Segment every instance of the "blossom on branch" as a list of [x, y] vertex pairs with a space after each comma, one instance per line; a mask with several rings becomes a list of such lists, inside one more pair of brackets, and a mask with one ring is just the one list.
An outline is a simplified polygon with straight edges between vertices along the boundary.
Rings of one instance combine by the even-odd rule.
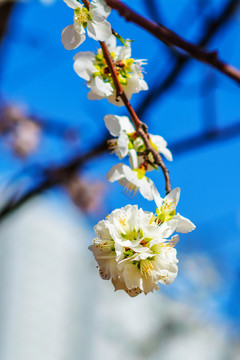
[[176, 215], [176, 208], [179, 201], [180, 193], [180, 188], [174, 188], [163, 200], [158, 192], [159, 191], [154, 191], [154, 199], [156, 203], [157, 207], [156, 213], [157, 215], [158, 223], [160, 224], [164, 222], [167, 222], [171, 220], [177, 221], [176, 231], [179, 232], [183, 233], [187, 233], [194, 230], [196, 228], [194, 224], [188, 219], [182, 216], [178, 213]]
[[108, 173], [107, 172], [106, 178], [111, 182], [117, 181], [125, 188], [127, 193], [133, 193], [134, 196], [139, 189], [141, 195], [145, 198], [150, 201], [154, 199], [154, 194], [157, 190], [152, 180], [145, 176], [146, 170], [143, 164], [138, 167], [133, 169], [123, 163], [119, 163], [112, 167]]
[[[143, 140], [136, 132], [134, 127], [130, 121], [129, 117], [124, 116], [110, 115], [106, 115], [104, 118], [105, 124], [111, 135], [119, 139], [115, 139], [109, 140], [109, 148], [121, 159], [126, 156], [129, 152], [129, 150], [134, 149], [137, 153], [146, 151], [146, 147]], [[167, 143], [162, 136], [155, 135], [149, 134], [149, 140], [154, 149], [161, 153], [170, 161], [172, 161], [172, 155], [170, 151], [167, 147]], [[149, 154], [147, 157], [150, 163], [154, 163], [153, 155]], [[143, 156], [138, 156], [138, 163], [142, 164], [145, 160]], [[154, 169], [154, 167], [148, 164], [147, 169], [148, 171]]]
[[85, 29], [87, 29], [88, 36], [98, 41], [104, 41], [108, 39], [112, 34], [111, 29], [111, 25], [106, 19], [109, 15], [111, 10], [105, 3], [103, 0], [92, 0], [89, 7], [89, 10], [83, 5], [76, 0], [63, 0], [70, 8], [74, 9], [74, 24], [66, 27], [62, 32], [61, 40], [64, 46], [67, 50], [71, 50], [76, 48], [84, 42], [86, 37], [85, 34]]
[[116, 291], [122, 289], [132, 297], [136, 296], [142, 292], [146, 294], [159, 289], [158, 283], [166, 284], [170, 284], [175, 280], [178, 271], [176, 253], [174, 246], [178, 240], [178, 236], [174, 236], [170, 239], [168, 239], [173, 233], [176, 227], [177, 221], [173, 221], [159, 225], [155, 221], [155, 217], [153, 213], [143, 211], [136, 205], [128, 205], [123, 208], [114, 210], [105, 220], [101, 220], [94, 228], [97, 237], [93, 240], [94, 244], [89, 247], [99, 265], [99, 272], [102, 278], [107, 280], [111, 279]]
[[[123, 103], [121, 99], [116, 99], [116, 91], [110, 70], [103, 55], [102, 49], [98, 49], [97, 55], [91, 52], [79, 52], [74, 57], [74, 69], [78, 75], [87, 81], [87, 85], [91, 90], [88, 94], [88, 98], [91, 100], [99, 100], [105, 98], [107, 98], [109, 102], [119, 106], [123, 106]], [[133, 93], [137, 93], [143, 90], [148, 90], [148, 85], [143, 78], [142, 65], [146, 63], [142, 60], [136, 60], [131, 57], [131, 47], [129, 43], [128, 46], [116, 46], [116, 38], [112, 35], [106, 43], [107, 45], [117, 72], [117, 77], [129, 100]]]

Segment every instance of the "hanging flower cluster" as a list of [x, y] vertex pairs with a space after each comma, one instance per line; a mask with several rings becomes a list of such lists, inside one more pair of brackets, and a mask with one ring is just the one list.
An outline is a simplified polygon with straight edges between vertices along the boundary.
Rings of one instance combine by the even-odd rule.
[[[169, 190], [165, 198], [161, 197], [153, 181], [149, 178], [147, 173], [160, 167], [167, 174], [161, 158], [162, 154], [168, 161], [172, 161], [172, 154], [167, 147], [167, 143], [161, 136], [149, 134], [145, 127], [144, 137], [139, 128], [143, 129], [143, 124], [136, 117], [134, 111], [129, 103], [132, 94], [149, 89], [143, 77], [142, 65], [146, 65], [146, 60], [137, 60], [132, 58], [130, 42], [124, 40], [111, 29], [110, 23], [106, 20], [110, 13], [110, 8], [106, 5], [105, 0], [82, 0], [83, 4], [76, 0], [63, 0], [67, 5], [74, 10], [74, 24], [66, 27], [62, 33], [62, 42], [66, 49], [76, 49], [85, 39], [85, 30], [90, 38], [100, 41], [101, 46], [96, 53], [90, 52], [78, 52], [74, 57], [74, 69], [78, 75], [86, 81], [89, 89], [88, 98], [92, 100], [99, 100], [105, 98], [110, 102], [118, 106], [126, 106], [133, 122], [126, 116], [106, 115], [104, 119], [106, 126], [113, 138], [108, 143], [110, 151], [117, 155], [119, 159], [129, 158], [129, 166], [124, 163], [119, 163], [112, 167], [107, 174], [107, 179], [111, 182], [117, 181], [125, 188], [126, 192], [135, 194], [138, 190], [145, 199], [156, 203], [155, 213], [143, 211], [136, 205], [127, 205], [120, 209], [115, 210], [95, 226], [96, 237], [89, 248], [93, 253], [98, 264], [100, 276], [104, 279], [111, 279], [116, 290], [123, 290], [132, 297], [142, 293], [146, 294], [158, 288], [158, 284], [171, 284], [177, 276], [178, 269], [175, 246], [179, 239], [175, 232], [186, 233], [195, 229], [195, 225], [191, 221], [176, 213], [176, 208], [180, 195], [180, 189]], [[116, 38], [120, 39], [123, 45], [117, 46]]]

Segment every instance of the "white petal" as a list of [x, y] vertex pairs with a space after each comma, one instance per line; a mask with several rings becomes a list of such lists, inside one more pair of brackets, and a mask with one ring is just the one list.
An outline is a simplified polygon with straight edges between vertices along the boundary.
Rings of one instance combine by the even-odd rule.
[[123, 130], [124, 131], [127, 133], [131, 133], [135, 131], [133, 126], [130, 121], [128, 117], [124, 116], [110, 115], [106, 115], [104, 119], [105, 123], [106, 126], [112, 136], [120, 136], [120, 134]]
[[106, 220], [102, 220], [98, 222], [99, 223], [95, 225], [94, 230], [97, 236], [101, 238], [107, 239], [111, 239], [111, 236], [109, 232], [109, 225], [107, 221]]
[[134, 297], [138, 295], [143, 291], [138, 288], [136, 288], [128, 289], [125, 284], [125, 283], [119, 280], [119, 279], [117, 280], [112, 280], [112, 282], [115, 288], [115, 291], [120, 290], [124, 290], [129, 296]]
[[111, 9], [108, 5], [107, 7], [105, 0], [92, 0], [90, 4], [90, 10], [92, 15], [93, 11], [97, 11], [99, 15], [103, 16], [106, 19], [109, 15], [111, 11]]
[[184, 217], [179, 214], [178, 214], [172, 219], [177, 220], [178, 220], [178, 223], [176, 229], [177, 232], [186, 233], [193, 231], [196, 227], [190, 220]]
[[167, 143], [163, 137], [156, 135], [154, 135], [150, 134], [151, 141], [157, 146], [157, 150], [164, 155], [167, 159], [167, 160], [172, 161], [172, 154], [168, 148], [167, 150]]
[[172, 247], [176, 247], [175, 246], [179, 241], [179, 236], [178, 235], [174, 235], [169, 242], [169, 243]]
[[123, 272], [123, 276], [126, 286], [128, 289], [135, 288], [142, 288], [141, 274], [139, 269], [138, 269], [136, 265], [130, 264], [128, 264], [124, 267]]
[[112, 104], [114, 104], [116, 106], [124, 106], [124, 104], [122, 100], [121, 99], [121, 98], [116, 99], [116, 91], [114, 91], [114, 93], [110, 96], [108, 96], [107, 100]]
[[92, 91], [90, 91], [87, 96], [89, 100], [101, 100], [103, 97], [104, 96], [100, 96], [96, 94]]
[[136, 153], [135, 149], [132, 149], [128, 151], [129, 157], [129, 161], [132, 169], [134, 169], [138, 168], [139, 165], [137, 153]]
[[108, 50], [111, 51], [115, 52], [116, 48], [116, 37], [113, 35], [112, 35], [105, 41], [107, 48], [108, 46]]
[[121, 60], [129, 59], [131, 56], [131, 47], [129, 44], [128, 46], [124, 46], [120, 47], [120, 50], [118, 55], [118, 59]]
[[85, 34], [79, 34], [79, 33], [75, 31], [75, 27], [74, 25], [70, 25], [63, 29], [61, 37], [61, 40], [66, 50], [71, 50], [76, 48], [84, 42], [85, 38]]
[[135, 129], [133, 125], [130, 121], [130, 119], [126, 116], [118, 116], [119, 123], [121, 127], [121, 129], [125, 131], [127, 133], [131, 133], [135, 132]]
[[160, 151], [159, 149], [163, 148], [161, 147], [166, 147], [167, 145], [167, 143], [163, 137], [158, 135], [154, 135], [150, 134], [150, 138], [153, 143], [157, 146], [159, 152]]
[[160, 194], [157, 189], [156, 187], [154, 188], [153, 189], [153, 197], [155, 202], [157, 206], [158, 207], [160, 208], [161, 207], [164, 200], [163, 199], [160, 195]]
[[167, 160], [172, 161], [173, 159], [171, 151], [167, 148], [162, 148], [158, 151], [161, 153], [165, 156]]
[[139, 190], [143, 197], [150, 201], [154, 200], [153, 199], [153, 195], [154, 183], [149, 179], [147, 180], [145, 176], [142, 180], [141, 178], [141, 185], [139, 189]]
[[129, 99], [130, 99], [133, 93], [137, 93], [141, 91], [142, 90], [148, 90], [148, 87], [145, 81], [140, 79], [136, 77], [132, 77], [132, 78], [127, 79], [127, 85], [123, 85], [123, 88], [128, 98]]
[[143, 290], [145, 294], [145, 295], [149, 293], [149, 292], [153, 292], [154, 289], [159, 289], [157, 285], [153, 282], [153, 280], [151, 276], [150, 276], [146, 278], [144, 277], [142, 278], [142, 282]]
[[141, 79], [139, 81], [139, 88], [140, 90], [139, 91], [143, 90], [146, 91], [149, 89], [148, 85], [145, 80]]
[[173, 209], [175, 209], [179, 201], [180, 193], [180, 188], [178, 187], [174, 189], [165, 197], [165, 199], [164, 200], [173, 204]]
[[95, 58], [95, 55], [91, 52], [80, 52], [76, 54], [73, 59], [75, 60], [74, 65], [74, 69], [78, 75], [87, 81], [89, 81], [92, 74], [98, 70], [94, 67], [93, 62]]
[[102, 22], [96, 22], [92, 20], [93, 21], [89, 21], [87, 28], [88, 36], [98, 41], [104, 41], [109, 38], [112, 34], [111, 30], [111, 26], [109, 22], [105, 20]]
[[166, 222], [163, 222], [159, 227], [158, 225], [159, 231], [161, 231], [161, 237], [163, 238], [167, 238], [173, 234], [177, 226], [178, 222], [175, 220], [173, 219]]
[[113, 89], [110, 83], [105, 83], [102, 79], [101, 77], [97, 76], [95, 78], [91, 79], [91, 81], [87, 83], [87, 85], [92, 91], [92, 92], [101, 97], [107, 97], [112, 94], [114, 90]]
[[70, 8], [75, 9], [80, 7], [81, 9], [82, 5], [80, 5], [78, 1], [74, 0], [64, 0], [64, 1]]
[[129, 139], [126, 133], [124, 132], [122, 132], [119, 137], [118, 140], [118, 151], [120, 155], [120, 159], [124, 158], [128, 153], [128, 149]]
[[102, 7], [94, 7], [90, 5], [90, 12], [92, 16], [93, 21], [100, 22], [105, 21], [109, 15], [110, 12], [106, 12], [104, 8]]
[[106, 178], [111, 182], [117, 181], [118, 180], [126, 176], [124, 175], [123, 170], [123, 169], [125, 165], [121, 163], [119, 163], [112, 167], [108, 173], [107, 172]]

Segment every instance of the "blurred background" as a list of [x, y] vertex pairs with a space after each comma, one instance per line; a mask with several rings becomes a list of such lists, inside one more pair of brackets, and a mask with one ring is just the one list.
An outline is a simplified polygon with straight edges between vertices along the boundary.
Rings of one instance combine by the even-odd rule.
[[[126, 115], [125, 108], [117, 108], [105, 101], [87, 101], [87, 87], [73, 70], [73, 56], [79, 49], [66, 52], [61, 43], [61, 30], [72, 22], [72, 12], [63, 1], [38, 1], [4, 2], [0, 3], [0, 269], [0, 360], [70, 360], [159, 359], [240, 360], [240, 190], [240, 145], [239, 141], [240, 127], [239, 86], [233, 81], [206, 65], [198, 62], [175, 48], [169, 48], [135, 25], [126, 23], [113, 10], [109, 18], [113, 28], [125, 38], [133, 39], [132, 54], [133, 58], [148, 59], [144, 74], [150, 90], [133, 96], [131, 102], [142, 120], [148, 124], [150, 133], [162, 135], [166, 139], [173, 154], [173, 163], [165, 162], [170, 171], [172, 187], [181, 186], [181, 196], [178, 211], [196, 224], [196, 231], [186, 235], [182, 234], [177, 248], [179, 261], [179, 275], [171, 286], [161, 286], [160, 291], [133, 299], [121, 291], [114, 292], [111, 283], [100, 279], [93, 256], [87, 249], [94, 237], [93, 226], [114, 209], [129, 203], [138, 203], [144, 210], [155, 211], [154, 203], [137, 196], [127, 198], [119, 184], [108, 184], [104, 175], [119, 159], [107, 153], [105, 143], [107, 135], [103, 119], [106, 114]], [[143, 15], [170, 28], [185, 38], [212, 50], [218, 50], [221, 58], [240, 69], [240, 1], [233, 0], [132, 0], [130, 5]], [[150, 175], [157, 185], [160, 192], [164, 194], [164, 180], [160, 171]], [[88, 38], [81, 47], [80, 51], [97, 50], [97, 43]]]

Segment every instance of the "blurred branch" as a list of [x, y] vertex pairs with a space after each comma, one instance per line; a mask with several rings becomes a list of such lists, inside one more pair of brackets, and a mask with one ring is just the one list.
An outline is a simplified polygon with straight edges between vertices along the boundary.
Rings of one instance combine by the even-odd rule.
[[[85, 165], [87, 161], [101, 155], [107, 151], [107, 137], [102, 142], [89, 152], [78, 156], [65, 165], [54, 168], [50, 167], [42, 171], [44, 174], [43, 179], [39, 184], [20, 195], [16, 192], [0, 210], [0, 222], [3, 220], [9, 215], [33, 198], [38, 195], [54, 187], [62, 184], [74, 177], [78, 169]], [[240, 122], [236, 122], [235, 124], [224, 127], [220, 129], [213, 129], [203, 134], [187, 138], [171, 144], [169, 146], [175, 156], [204, 146], [210, 145], [215, 141], [223, 141], [240, 135]], [[39, 167], [37, 165], [35, 173], [39, 171]]]
[[23, 194], [19, 195], [18, 192], [15, 192], [8, 202], [0, 209], [0, 221], [1, 221], [10, 214], [26, 203], [27, 201], [53, 187], [70, 180], [72, 176], [75, 176], [77, 170], [83, 166], [86, 162], [100, 155], [106, 151], [107, 147], [106, 140], [105, 140], [87, 153], [79, 155], [73, 159], [65, 165], [53, 168], [52, 167], [42, 170], [43, 176], [43, 180], [38, 184], [34, 187], [28, 190]]
[[183, 153], [191, 151], [195, 149], [200, 148], [204, 146], [210, 145], [214, 142], [221, 141], [225, 141], [231, 139], [240, 135], [240, 122], [238, 121], [233, 124], [224, 127], [218, 128], [213, 128], [207, 131], [202, 134], [186, 138], [176, 142], [169, 145], [169, 147], [172, 151], [174, 155], [179, 155]]
[[12, 2], [6, 2], [0, 3], [0, 44], [7, 30], [8, 21], [14, 6], [14, 2], [10, 1]]
[[160, 6], [160, 1], [158, 0], [145, 0], [145, 5], [149, 14], [154, 21], [158, 24], [159, 24], [161, 20], [159, 8]]
[[[187, 41], [172, 31], [167, 28], [163, 26], [150, 21], [138, 14], [118, 0], [106, 0], [106, 3], [112, 8], [118, 11], [120, 15], [124, 17], [128, 21], [133, 22], [146, 30], [163, 42], [168, 44], [170, 46], [174, 46], [188, 53], [192, 57], [215, 68], [227, 76], [231, 78], [240, 84], [240, 71], [232, 66], [224, 62], [219, 59], [217, 51], [208, 51], [204, 49], [199, 46]], [[236, 0], [234, 1], [235, 7], [240, 4]]]
[[[160, 95], [167, 91], [174, 84], [176, 79], [182, 71], [192, 58], [185, 56], [180, 56], [176, 61], [175, 65], [168, 75], [164, 78], [162, 82], [157, 81], [156, 86], [152, 87], [151, 91], [148, 93], [141, 103], [136, 112], [142, 117], [150, 106], [158, 99]], [[200, 41], [198, 42], [199, 46], [206, 46], [220, 28], [222, 28], [231, 17], [235, 13], [238, 2], [237, 0], [229, 0], [223, 8], [218, 18], [206, 22], [205, 29], [204, 33]], [[161, 78], [163, 73], [162, 68], [160, 72], [156, 77], [157, 79]]]
[[212, 71], [209, 71], [203, 79], [201, 83], [200, 84], [200, 93], [202, 109], [202, 116], [203, 130], [206, 132], [210, 131], [216, 128], [217, 128], [217, 96], [216, 92], [217, 86], [217, 82], [216, 73]]

